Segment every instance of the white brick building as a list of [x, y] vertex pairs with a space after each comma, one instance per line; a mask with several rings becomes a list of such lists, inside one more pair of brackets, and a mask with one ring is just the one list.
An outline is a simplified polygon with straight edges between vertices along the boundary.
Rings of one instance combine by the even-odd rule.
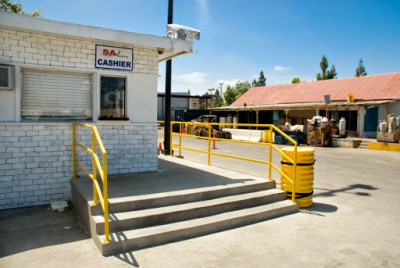
[[[157, 127], [156, 123], [158, 62], [192, 52], [192, 42], [167, 38], [67, 23], [0, 12], [0, 209], [23, 206], [45, 204], [55, 200], [70, 198], [69, 182], [72, 176], [72, 122], [77, 121], [96, 124], [108, 154], [108, 173], [113, 174], [153, 171], [157, 170]], [[91, 168], [91, 158], [79, 151], [78, 158], [86, 167]], [[84, 130], [80, 130], [77, 135], [79, 140], [91, 144], [91, 138]]]

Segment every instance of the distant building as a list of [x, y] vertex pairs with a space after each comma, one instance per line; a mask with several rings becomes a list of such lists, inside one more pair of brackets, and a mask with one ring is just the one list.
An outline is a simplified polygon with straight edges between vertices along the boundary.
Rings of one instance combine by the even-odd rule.
[[400, 72], [338, 79], [290, 84], [256, 87], [250, 89], [230, 106], [211, 109], [213, 113], [222, 116], [232, 115], [238, 117], [238, 123], [276, 124], [280, 118], [288, 119], [294, 124], [305, 124], [307, 119], [311, 118], [315, 115], [321, 115], [338, 121], [343, 116], [346, 120], [346, 130], [349, 135], [361, 137], [376, 137], [376, 131], [379, 120], [386, 119], [387, 114], [393, 113], [400, 116]]
[[[181, 111], [194, 110], [208, 110], [211, 104], [212, 100], [212, 95], [201, 95], [203, 96], [195, 95], [190, 95], [190, 91], [186, 92], [171, 92], [171, 120], [179, 120], [179, 116], [181, 113]], [[157, 120], [165, 120], [165, 93], [160, 93], [159, 91], [157, 101]]]

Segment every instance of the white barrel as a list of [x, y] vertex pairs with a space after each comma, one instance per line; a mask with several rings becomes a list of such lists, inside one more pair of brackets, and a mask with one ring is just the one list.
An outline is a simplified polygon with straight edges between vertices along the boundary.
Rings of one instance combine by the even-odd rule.
[[389, 120], [388, 131], [389, 133], [393, 133], [393, 132], [396, 128], [396, 117], [392, 115], [393, 116], [390, 116]]
[[[239, 117], [235, 116], [233, 118], [233, 124], [238, 124], [238, 118]], [[237, 126], [233, 126], [234, 129], [237, 129], [239, 127]]]
[[379, 131], [382, 132], [387, 132], [387, 122], [383, 120], [381, 120], [379, 124]]
[[[228, 114], [227, 118], [227, 122], [228, 124], [232, 124], [233, 122], [233, 118], [231, 114]], [[232, 126], [227, 126], [227, 128], [232, 128]]]
[[345, 136], [346, 130], [346, 121], [344, 117], [342, 117], [339, 121], [339, 135], [344, 136]]
[[[226, 117], [220, 116], [219, 119], [219, 123], [223, 123], [222, 124], [226, 123]], [[221, 128], [226, 128], [226, 126], [222, 125]]]

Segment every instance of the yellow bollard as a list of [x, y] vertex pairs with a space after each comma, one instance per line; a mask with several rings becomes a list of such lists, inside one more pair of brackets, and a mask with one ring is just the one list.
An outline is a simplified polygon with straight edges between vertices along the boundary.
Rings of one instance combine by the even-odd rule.
[[[315, 161], [314, 156], [315, 148], [298, 148], [297, 156], [297, 179], [295, 187], [295, 202], [302, 208], [309, 207], [313, 204], [312, 199], [313, 191], [314, 169], [314, 163]], [[293, 179], [293, 164], [289, 162], [286, 158], [282, 156], [281, 164], [282, 166], [281, 168], [282, 172], [290, 178]], [[292, 199], [292, 190], [293, 184], [281, 175], [281, 189], [287, 192], [288, 199]], [[294, 147], [285, 147], [281, 149], [286, 155], [292, 159], [294, 159]]]

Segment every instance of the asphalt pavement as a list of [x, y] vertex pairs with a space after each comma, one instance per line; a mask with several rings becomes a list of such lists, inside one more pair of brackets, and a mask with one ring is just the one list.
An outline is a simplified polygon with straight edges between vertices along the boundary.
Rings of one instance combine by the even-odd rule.
[[[73, 211], [63, 212], [54, 212], [47, 210], [47, 206], [30, 208], [24, 208], [0, 211], [0, 267], [400, 267], [400, 153], [359, 149], [335, 148], [315, 148], [314, 205], [295, 214], [231, 230], [196, 238], [103, 258], [92, 241], [76, 220]], [[266, 165], [220, 157], [212, 156], [211, 164], [222, 168], [262, 177], [268, 175]], [[260, 159], [268, 159], [268, 147], [227, 143], [218, 143], [215, 151]], [[207, 162], [207, 155], [184, 150], [184, 159], [168, 158], [168, 161], [183, 161], [190, 166], [190, 161], [196, 162], [197, 167]], [[195, 139], [187, 142], [186, 146], [207, 146], [203, 141]], [[272, 161], [278, 165], [281, 157], [274, 152]], [[279, 176], [273, 172], [273, 177], [279, 181]]]

